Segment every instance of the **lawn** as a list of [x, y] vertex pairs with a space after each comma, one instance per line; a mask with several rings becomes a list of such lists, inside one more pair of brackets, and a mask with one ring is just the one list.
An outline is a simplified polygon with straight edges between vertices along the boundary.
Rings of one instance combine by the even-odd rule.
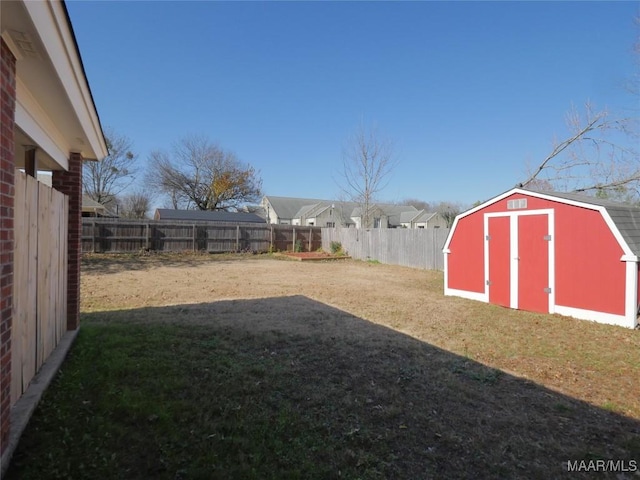
[[[442, 296], [442, 273], [350, 261], [307, 264], [261, 256], [93, 256], [83, 259], [82, 329], [64, 365], [38, 408], [23, 437], [6, 479], [76, 478], [81, 479], [314, 478], [556, 478], [567, 474], [568, 460], [640, 460], [640, 332], [559, 317], [520, 312]], [[591, 478], [594, 472], [571, 473], [572, 478]]]

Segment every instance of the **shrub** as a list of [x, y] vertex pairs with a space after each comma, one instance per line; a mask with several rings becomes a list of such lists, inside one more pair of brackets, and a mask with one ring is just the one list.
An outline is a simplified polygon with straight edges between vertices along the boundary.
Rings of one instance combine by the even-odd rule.
[[342, 252], [342, 247], [341, 243], [336, 241], [332, 241], [330, 245], [330, 249], [332, 254], [341, 254]]
[[300, 240], [296, 240], [294, 248], [294, 252], [302, 252], [303, 250], [302, 241]]

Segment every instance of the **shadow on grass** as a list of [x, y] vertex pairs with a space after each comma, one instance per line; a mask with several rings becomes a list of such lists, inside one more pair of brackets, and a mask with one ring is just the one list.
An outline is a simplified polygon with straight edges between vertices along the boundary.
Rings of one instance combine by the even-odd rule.
[[[568, 464], [594, 468], [599, 460], [613, 460], [618, 469], [631, 469], [640, 456], [640, 423], [446, 351], [303, 296], [292, 296], [84, 314], [81, 333], [58, 377], [43, 400], [22, 439], [7, 478], [41, 478], [45, 471], [52, 477], [97, 478], [497, 478], [557, 478], [567, 474]], [[571, 474], [572, 478], [593, 477], [593, 470]], [[614, 478], [631, 478], [632, 472], [608, 473]]]

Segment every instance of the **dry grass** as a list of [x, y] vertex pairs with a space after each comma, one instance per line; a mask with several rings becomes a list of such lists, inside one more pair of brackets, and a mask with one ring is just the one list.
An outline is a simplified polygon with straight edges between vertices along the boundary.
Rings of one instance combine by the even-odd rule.
[[201, 303], [222, 300], [264, 298], [301, 295], [348, 312], [353, 315], [411, 336], [432, 345], [513, 374], [594, 404], [640, 419], [640, 331], [576, 320], [571, 318], [518, 311], [442, 295], [443, 273], [354, 261], [308, 265], [264, 256], [238, 255], [195, 255], [106, 256], [86, 256], [83, 261], [82, 308], [86, 312], [154, 306]]
[[[278, 260], [265, 256], [189, 256], [108, 257], [91, 255], [83, 260], [83, 330], [60, 378], [47, 397], [23, 443], [10, 478], [37, 478], [40, 473], [54, 470], [68, 476], [66, 466], [100, 449], [100, 465], [88, 467], [78, 478], [149, 478], [330, 478], [557, 478], [566, 473], [567, 460], [640, 460], [640, 332], [559, 317], [514, 311], [442, 295], [442, 273], [349, 261], [310, 264]], [[65, 422], [75, 424], [67, 440], [72, 452], [56, 446]], [[38, 463], [48, 448], [57, 450], [51, 463]], [[592, 471], [573, 476], [590, 478]]]

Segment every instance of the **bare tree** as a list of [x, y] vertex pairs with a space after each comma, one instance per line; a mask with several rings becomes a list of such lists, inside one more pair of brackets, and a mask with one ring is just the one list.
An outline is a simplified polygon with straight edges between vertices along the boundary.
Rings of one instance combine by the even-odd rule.
[[142, 189], [123, 196], [117, 199], [119, 216], [123, 218], [136, 219], [144, 219], [149, 217], [147, 215], [151, 207], [152, 198], [152, 194], [146, 190]]
[[115, 201], [116, 197], [132, 184], [137, 173], [136, 156], [132, 151], [132, 141], [127, 137], [116, 132], [110, 128], [105, 131], [106, 143], [110, 154], [100, 162], [86, 161], [83, 165], [83, 192], [95, 201], [107, 206]]
[[166, 195], [167, 199], [165, 206], [175, 209], [182, 207], [187, 209], [191, 207], [188, 197], [183, 192], [183, 186], [186, 182], [186, 178], [177, 174], [170, 157], [165, 151], [155, 150], [150, 153], [148, 161], [148, 168], [146, 176], [146, 181], [150, 188], [162, 194]]
[[181, 208], [207, 210], [238, 210], [243, 204], [256, 202], [261, 194], [261, 180], [254, 168], [241, 162], [233, 153], [225, 151], [203, 136], [190, 136], [184, 138], [175, 144], [171, 154], [161, 151], [153, 151], [149, 158], [149, 169], [147, 173], [147, 183], [158, 191], [168, 196], [173, 208]]
[[571, 133], [566, 139], [556, 142], [550, 154], [536, 167], [528, 171], [527, 178], [521, 185], [525, 187], [543, 186], [562, 191], [584, 192], [604, 196], [618, 197], [631, 195], [640, 196], [640, 161], [633, 139], [638, 140], [637, 126], [633, 117], [621, 118], [615, 117], [605, 110], [595, 111], [590, 104], [586, 104], [584, 114], [572, 109], [566, 120]]
[[435, 204], [434, 210], [440, 214], [444, 218], [447, 223], [447, 228], [451, 227], [454, 221], [456, 216], [466, 209], [466, 207], [458, 202], [442, 201]]
[[393, 143], [381, 135], [375, 127], [367, 128], [361, 125], [354, 135], [348, 138], [343, 149], [342, 165], [337, 182], [340, 189], [350, 200], [360, 205], [361, 212], [361, 226], [365, 228], [370, 227], [374, 204], [378, 194], [386, 187], [390, 175], [397, 164], [397, 160]]
[[426, 201], [413, 198], [408, 198], [399, 202], [399, 205], [410, 205], [420, 210], [431, 211], [431, 203]]
[[[520, 185], [532, 188], [552, 189], [556, 190], [582, 192], [602, 197], [613, 197], [625, 201], [636, 202], [640, 201], [640, 159], [638, 149], [640, 137], [639, 130], [638, 111], [640, 92], [640, 75], [636, 69], [635, 75], [625, 83], [626, 90], [631, 96], [630, 108], [627, 114], [615, 115], [606, 110], [596, 110], [590, 103], [586, 104], [583, 113], [573, 107], [567, 116], [569, 133], [564, 140], [556, 141], [549, 155], [533, 168], [528, 169], [527, 178]], [[636, 65], [640, 65], [640, 36], [636, 36], [636, 41], [632, 48], [633, 59]], [[636, 27], [640, 28], [640, 16], [635, 19]]]

